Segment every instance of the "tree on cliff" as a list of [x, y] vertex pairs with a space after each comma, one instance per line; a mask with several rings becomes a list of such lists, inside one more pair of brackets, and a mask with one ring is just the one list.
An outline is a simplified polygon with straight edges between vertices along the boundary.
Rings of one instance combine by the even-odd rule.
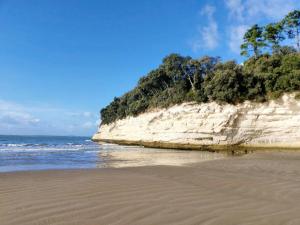
[[185, 66], [184, 73], [184, 75], [189, 82], [191, 86], [194, 93], [199, 89], [200, 89], [205, 76], [213, 70], [216, 64], [220, 61], [220, 57], [213, 57], [205, 56], [197, 60], [192, 60], [194, 59], [189, 60]]
[[272, 50], [275, 51], [280, 48], [280, 42], [284, 40], [285, 38], [283, 34], [283, 27], [282, 23], [270, 23], [272, 24], [268, 24], [264, 29], [263, 34], [264, 39], [270, 43], [271, 45]]
[[[178, 54], [171, 54], [165, 57], [159, 67], [151, 71], [145, 76], [140, 79], [136, 87], [122, 96], [113, 100], [108, 106], [101, 110], [102, 124], [107, 124], [129, 116], [135, 116], [148, 110], [156, 108], [168, 107], [172, 105], [190, 101], [203, 103], [201, 102], [214, 101], [235, 104], [246, 100], [263, 101], [273, 98], [278, 98], [283, 92], [300, 91], [300, 54], [296, 49], [291, 46], [280, 46], [280, 43], [286, 38], [296, 39], [297, 45], [299, 51], [299, 29], [299, 21], [300, 15], [299, 11], [293, 11], [286, 16], [281, 22], [268, 24], [264, 28], [257, 25], [252, 26], [244, 35], [244, 42], [241, 47], [242, 55], [248, 55], [253, 52], [255, 56], [249, 58], [241, 66], [234, 61], [222, 62], [219, 57], [213, 57], [205, 56], [198, 59], [194, 59], [188, 56], [182, 56]], [[272, 47], [272, 52], [267, 47], [267, 46]]]
[[282, 23], [285, 31], [286, 31], [288, 38], [292, 39], [296, 39], [296, 44], [298, 52], [300, 52], [300, 12], [299, 10], [295, 10], [291, 12], [283, 19]]
[[249, 52], [253, 52], [256, 59], [257, 58], [258, 58], [261, 52], [261, 48], [262, 48], [266, 46], [265, 40], [263, 37], [263, 28], [258, 26], [259, 25], [255, 24], [246, 32], [243, 38], [243, 43], [241, 46], [241, 55], [245, 56], [249, 56]]

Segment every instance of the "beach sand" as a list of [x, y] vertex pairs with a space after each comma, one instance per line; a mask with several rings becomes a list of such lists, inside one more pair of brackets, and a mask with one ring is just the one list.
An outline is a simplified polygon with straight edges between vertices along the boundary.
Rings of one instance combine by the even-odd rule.
[[281, 224], [300, 225], [300, 153], [294, 152], [270, 152], [268, 153], [257, 153], [239, 157], [221, 159], [183, 166], [162, 166], [110, 169], [72, 170], [0, 173], [0, 225], [7, 225], [57, 225], [111, 225], [115, 224], [126, 225], [165, 225], [169, 224], [196, 225], [202, 224], [213, 225], [242, 225], [259, 224], [272, 225]]

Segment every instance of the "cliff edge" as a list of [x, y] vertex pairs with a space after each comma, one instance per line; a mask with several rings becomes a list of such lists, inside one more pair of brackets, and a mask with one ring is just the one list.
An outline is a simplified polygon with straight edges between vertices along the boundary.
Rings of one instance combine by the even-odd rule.
[[141, 114], [136, 117], [129, 117], [119, 120], [107, 125], [101, 125], [98, 131], [93, 137], [93, 141], [98, 141], [121, 144], [134, 144], [152, 147], [195, 149], [207, 146], [225, 146], [238, 145], [252, 147], [271, 147], [300, 148], [300, 100], [295, 99], [295, 94], [284, 94], [280, 99], [262, 103], [256, 103], [248, 101], [238, 105], [222, 104], [218, 104], [215, 102], [199, 104], [197, 103], [185, 103], [171, 107], [167, 109], [159, 109]]

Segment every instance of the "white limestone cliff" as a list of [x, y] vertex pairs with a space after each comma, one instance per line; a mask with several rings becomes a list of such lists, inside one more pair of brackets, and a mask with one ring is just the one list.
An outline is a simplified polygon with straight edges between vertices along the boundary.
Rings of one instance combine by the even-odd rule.
[[110, 124], [100, 126], [98, 132], [94, 135], [93, 140], [115, 143], [141, 144], [148, 143], [157, 143], [170, 144], [171, 147], [176, 145], [197, 146], [208, 146], [239, 145], [255, 147], [275, 147], [300, 148], [300, 100], [295, 100], [295, 94], [286, 94], [277, 100], [262, 103], [246, 102], [236, 105], [225, 104], [221, 105], [214, 102], [202, 104], [192, 103], [184, 103], [180, 105], [176, 105], [167, 109], [158, 109], [154, 111], [143, 113], [136, 117], [128, 117]]

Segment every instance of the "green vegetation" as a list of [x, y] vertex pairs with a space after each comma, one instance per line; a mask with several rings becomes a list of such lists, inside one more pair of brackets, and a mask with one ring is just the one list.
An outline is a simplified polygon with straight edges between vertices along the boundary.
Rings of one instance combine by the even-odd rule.
[[[249, 55], [249, 51], [253, 51], [254, 53], [255, 58], [258, 58], [261, 53], [261, 48], [265, 47], [266, 45], [265, 38], [264, 40], [263, 36], [269, 36], [269, 32], [263, 33], [263, 28], [258, 26], [256, 23], [254, 26], [253, 26], [245, 33], [244, 38], [244, 42], [241, 46], [241, 55], [247, 56]], [[273, 29], [269, 29], [267, 30], [272, 30], [273, 33]], [[272, 28], [274, 27], [272, 26], [271, 26]]]
[[[152, 71], [138, 81], [138, 85], [134, 89], [120, 97], [113, 100], [108, 106], [101, 110], [102, 124], [108, 124], [116, 120], [124, 118], [127, 116], [135, 116], [151, 108], [166, 107], [176, 104], [191, 101], [195, 101], [200, 103], [212, 101], [223, 103], [237, 104], [246, 100], [258, 101], [260, 102], [280, 97], [283, 92], [300, 91], [300, 11], [295, 10], [287, 15], [282, 21], [261, 27], [254, 25], [245, 33], [244, 42], [241, 46], [241, 54], [245, 56], [250, 56], [243, 65], [239, 65], [234, 61], [222, 62], [219, 57], [213, 57], [205, 56], [199, 59], [193, 59], [190, 57], [184, 57], [177, 54], [172, 54], [164, 58], [162, 64], [156, 69]], [[283, 42], [296, 44], [297, 49], [290, 46], [283, 46], [279, 45]]]

